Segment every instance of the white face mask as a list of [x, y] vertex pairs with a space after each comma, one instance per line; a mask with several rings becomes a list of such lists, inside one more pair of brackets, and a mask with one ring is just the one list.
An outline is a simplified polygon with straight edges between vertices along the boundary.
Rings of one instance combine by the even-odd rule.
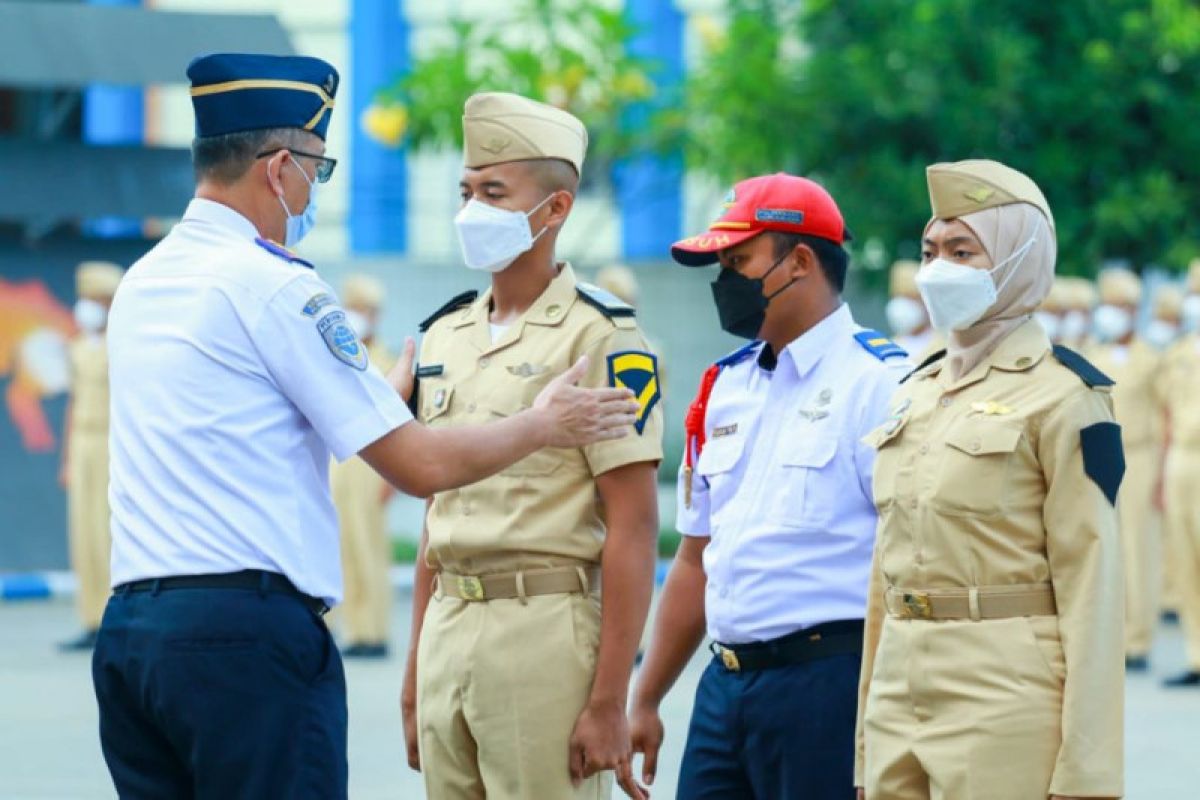
[[1034, 316], [1046, 333], [1049, 339], [1053, 342], [1059, 341], [1059, 337], [1063, 326], [1059, 317], [1052, 313], [1044, 311], [1036, 311]]
[[[999, 293], [1016, 272], [1021, 261], [1037, 239], [1035, 234], [1011, 255], [989, 270], [971, 267], [939, 258], [922, 265], [916, 276], [916, 282], [930, 316], [933, 327], [943, 332], [965, 330], [977, 322], [995, 303]], [[998, 287], [995, 282], [994, 275], [1012, 261], [1017, 261]]]
[[904, 296], [892, 297], [885, 309], [889, 326], [894, 336], [908, 336], [925, 325], [927, 321], [927, 316], [924, 308], [918, 300]]
[[371, 337], [373, 333], [373, 326], [369, 318], [362, 313], [352, 309], [346, 309], [345, 312], [347, 322], [350, 326], [360, 338], [366, 339]]
[[1173, 324], [1161, 319], [1154, 319], [1147, 326], [1144, 335], [1145, 340], [1152, 346], [1159, 350], [1166, 349], [1175, 339], [1179, 329]]
[[1132, 315], [1125, 309], [1114, 305], [1102, 304], [1094, 311], [1094, 328], [1097, 339], [1103, 343], [1112, 343], [1124, 338], [1132, 329], [1133, 322]]
[[99, 333], [104, 327], [107, 320], [107, 309], [97, 301], [86, 298], [80, 298], [74, 306], [74, 316], [77, 324], [85, 333]]
[[1200, 330], [1200, 295], [1194, 294], [1186, 297], [1183, 303], [1181, 314], [1183, 327], [1185, 331], [1191, 333]]
[[1059, 333], [1063, 342], [1078, 342], [1086, 335], [1088, 327], [1088, 318], [1083, 312], [1075, 310], [1069, 312], [1063, 317]]
[[532, 235], [528, 218], [554, 196], [550, 195], [528, 212], [512, 211], [499, 208], [471, 198], [454, 219], [465, 264], [471, 269], [495, 273], [503, 271], [518, 257], [529, 250], [546, 229], [542, 229], [536, 236]]

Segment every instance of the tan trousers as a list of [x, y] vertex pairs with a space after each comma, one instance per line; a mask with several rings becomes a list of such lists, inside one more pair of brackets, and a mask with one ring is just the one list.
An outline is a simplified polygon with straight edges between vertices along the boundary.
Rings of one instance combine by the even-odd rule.
[[72, 431], [69, 442], [67, 465], [68, 479], [68, 528], [70, 564], [79, 584], [76, 600], [79, 615], [86, 631], [98, 629], [111, 591], [110, 578], [110, 511], [108, 502], [109, 454], [107, 432]]
[[330, 475], [331, 491], [339, 519], [341, 534], [341, 552], [344, 576], [344, 598], [332, 623], [342, 628], [348, 643], [385, 643], [389, 638], [390, 614], [393, 598], [389, 576], [392, 554], [386, 530], [385, 507], [381, 500], [384, 483], [382, 478], [360, 458], [355, 457], [342, 464], [333, 464]]
[[1184, 634], [1190, 669], [1200, 671], [1200, 483], [1196, 482], [1200, 474], [1200, 451], [1174, 447], [1168, 457], [1166, 473], [1167, 508], [1174, 537], [1173, 565], [1176, 582], [1179, 615]]
[[868, 800], [1044, 800], [1047, 796], [1061, 740], [1062, 681], [1065, 675], [1065, 664], [1055, 616], [981, 621], [913, 621], [888, 618], [884, 624], [865, 710], [865, 787]]
[[1139, 446], [1125, 449], [1126, 470], [1119, 494], [1118, 509], [1125, 575], [1125, 608], [1126, 654], [1130, 656], [1146, 656], [1150, 651], [1158, 614], [1161, 558], [1160, 521], [1154, 507], [1154, 495], [1159, 469], [1159, 450], [1153, 446]]
[[518, 599], [471, 603], [436, 594], [428, 606], [418, 648], [418, 719], [422, 768], [429, 800], [608, 800], [612, 790], [612, 773], [601, 773], [572, 788], [568, 766], [569, 738], [587, 700], [593, 679], [599, 639], [599, 601], [594, 597], [560, 594], [528, 598], [525, 605]]

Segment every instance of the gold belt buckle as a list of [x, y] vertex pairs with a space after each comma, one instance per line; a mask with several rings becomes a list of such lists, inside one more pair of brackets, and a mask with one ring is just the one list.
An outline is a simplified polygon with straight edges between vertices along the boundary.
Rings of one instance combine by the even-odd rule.
[[723, 647], [719, 647], [722, 661], [726, 669], [736, 672], [741, 670], [739, 659], [733, 650]]
[[928, 594], [924, 592], [905, 592], [902, 598], [907, 614], [910, 618], [925, 619], [932, 619], [932, 606], [930, 598]]
[[458, 590], [462, 599], [469, 601], [476, 602], [485, 601], [485, 596], [483, 587], [479, 578], [474, 576], [458, 576], [457, 581]]

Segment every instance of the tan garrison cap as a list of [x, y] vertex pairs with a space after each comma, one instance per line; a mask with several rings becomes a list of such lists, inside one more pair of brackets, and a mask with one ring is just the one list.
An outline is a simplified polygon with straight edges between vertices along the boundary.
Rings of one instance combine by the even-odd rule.
[[1071, 307], [1070, 296], [1072, 290], [1070, 279], [1060, 277], [1056, 277], [1046, 298], [1040, 308], [1053, 313], [1060, 313]]
[[1136, 305], [1141, 300], [1142, 286], [1140, 278], [1130, 270], [1122, 268], [1110, 268], [1102, 271], [1098, 278], [1098, 289], [1101, 303]]
[[386, 293], [383, 284], [377, 279], [371, 276], [363, 274], [353, 274], [346, 277], [342, 284], [340, 298], [343, 305], [350, 307], [362, 307], [378, 309], [384, 301]]
[[920, 295], [915, 278], [921, 264], [914, 260], [902, 259], [894, 262], [891, 267], [889, 277], [890, 297], [904, 296], [916, 298]]
[[1153, 306], [1153, 314], [1155, 318], [1167, 320], [1178, 320], [1181, 316], [1184, 299], [1184, 293], [1181, 287], [1173, 285], [1165, 285], [1159, 289], [1155, 296]]
[[466, 101], [463, 118], [465, 167], [476, 168], [514, 161], [540, 159], [559, 159], [571, 164], [581, 174], [588, 142], [587, 132], [581, 121], [566, 111], [515, 94], [492, 92], [473, 95]]
[[1196, 258], [1190, 262], [1187, 279], [1187, 289], [1189, 293], [1195, 294], [1200, 293], [1200, 258]]
[[927, 178], [933, 215], [937, 219], [953, 219], [986, 209], [1021, 202], [1032, 204], [1044, 213], [1053, 230], [1054, 219], [1043, 193], [1029, 177], [1007, 166], [991, 160], [967, 160], [953, 163], [939, 163], [927, 167]]
[[102, 261], [85, 261], [78, 265], [76, 273], [76, 291], [79, 296], [90, 298], [103, 298], [107, 299], [113, 297], [125, 271], [118, 264]]

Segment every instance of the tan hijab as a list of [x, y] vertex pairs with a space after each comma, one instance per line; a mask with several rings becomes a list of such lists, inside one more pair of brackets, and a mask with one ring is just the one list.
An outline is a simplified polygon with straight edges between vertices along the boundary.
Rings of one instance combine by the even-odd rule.
[[[1053, 283], [1057, 250], [1054, 232], [1042, 212], [1030, 203], [1018, 202], [987, 209], [959, 217], [976, 235], [995, 265], [1004, 264], [992, 277], [999, 290], [997, 300], [978, 322], [963, 331], [950, 331], [947, 346], [947, 367], [952, 381], [967, 374], [993, 352], [1003, 339], [1028, 319], [1049, 293]], [[1023, 255], [1014, 256], [1032, 237], [1033, 242]]]

